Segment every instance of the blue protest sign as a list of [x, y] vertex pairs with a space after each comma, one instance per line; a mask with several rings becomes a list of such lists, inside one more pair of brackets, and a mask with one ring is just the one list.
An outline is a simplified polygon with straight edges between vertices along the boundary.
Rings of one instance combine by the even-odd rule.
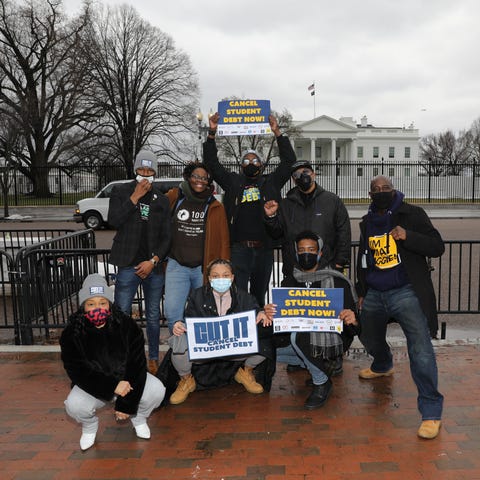
[[244, 135], [263, 135], [272, 133], [270, 127], [268, 118], [270, 114], [270, 100], [227, 100], [218, 103], [219, 120], [217, 133], [221, 136]]

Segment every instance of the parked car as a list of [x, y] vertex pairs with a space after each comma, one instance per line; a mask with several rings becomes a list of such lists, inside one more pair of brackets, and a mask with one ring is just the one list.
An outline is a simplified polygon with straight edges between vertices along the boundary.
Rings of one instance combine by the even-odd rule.
[[[79, 200], [75, 207], [74, 216], [74, 220], [78, 223], [83, 222], [86, 228], [90, 228], [96, 230], [102, 227], [110, 228], [107, 223], [109, 202], [112, 190], [116, 185], [133, 181], [131, 180], [117, 180], [109, 183], [99, 191], [95, 197]], [[154, 181], [155, 184], [160, 186], [161, 191], [165, 193], [172, 188], [177, 187], [183, 179], [179, 178], [156, 178]]]

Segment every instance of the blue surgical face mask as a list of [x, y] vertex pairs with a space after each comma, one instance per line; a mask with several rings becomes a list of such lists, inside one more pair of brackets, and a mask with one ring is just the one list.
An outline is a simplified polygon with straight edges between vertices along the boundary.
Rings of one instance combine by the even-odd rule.
[[215, 278], [210, 280], [210, 284], [213, 290], [217, 291], [219, 293], [224, 293], [229, 290], [232, 284], [232, 279], [230, 278]]
[[138, 175], [136, 176], [136, 180], [139, 184], [142, 180], [146, 179], [149, 183], [153, 183], [154, 179], [154, 176], [146, 176]]

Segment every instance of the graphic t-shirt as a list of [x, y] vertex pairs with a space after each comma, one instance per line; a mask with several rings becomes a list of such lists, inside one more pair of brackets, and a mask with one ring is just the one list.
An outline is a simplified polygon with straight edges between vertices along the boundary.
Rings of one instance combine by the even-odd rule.
[[409, 283], [409, 281], [402, 263], [397, 244], [391, 234], [386, 232], [381, 234], [373, 234], [368, 237], [368, 246], [373, 257], [373, 266], [367, 273], [367, 282], [369, 286], [377, 290], [384, 291], [401, 287]]
[[142, 222], [142, 227], [141, 240], [139, 244], [138, 249], [134, 261], [132, 265], [136, 267], [140, 262], [151, 259], [151, 253], [148, 248], [148, 225], [150, 210], [150, 206], [152, 199], [152, 192], [151, 190], [144, 195], [144, 196], [140, 198], [137, 204], [137, 208], [139, 209]]
[[261, 195], [260, 190], [257, 184], [252, 182], [244, 186], [240, 207], [232, 231], [232, 241], [256, 240], [261, 241], [265, 241], [265, 229], [263, 223], [263, 206], [261, 200]]
[[172, 217], [172, 244], [170, 256], [183, 266], [194, 267], [202, 265], [204, 253], [205, 229], [207, 210], [205, 203], [196, 202], [184, 199], [177, 207]]

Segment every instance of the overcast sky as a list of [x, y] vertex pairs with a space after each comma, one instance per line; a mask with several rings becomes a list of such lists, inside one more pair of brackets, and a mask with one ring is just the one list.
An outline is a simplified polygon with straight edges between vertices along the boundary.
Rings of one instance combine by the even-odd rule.
[[[244, 98], [269, 99], [273, 110], [289, 110], [295, 120], [307, 120], [324, 114], [336, 118], [351, 116], [359, 123], [363, 115], [368, 116], [368, 122], [378, 127], [408, 126], [413, 121], [422, 136], [451, 129], [455, 132], [469, 128], [474, 120], [480, 117], [480, 64], [478, 51], [480, 43], [480, 0], [312, 0], [308, 1], [264, 0], [219, 1], [179, 0], [103, 0], [104, 4], [133, 4], [141, 16], [173, 38], [177, 47], [187, 53], [199, 76], [202, 110], [205, 116], [210, 109], [216, 110], [217, 102], [224, 97], [236, 96]], [[64, 0], [69, 14], [78, 9], [81, 0]], [[316, 96], [312, 97], [306, 88], [315, 81]]]

